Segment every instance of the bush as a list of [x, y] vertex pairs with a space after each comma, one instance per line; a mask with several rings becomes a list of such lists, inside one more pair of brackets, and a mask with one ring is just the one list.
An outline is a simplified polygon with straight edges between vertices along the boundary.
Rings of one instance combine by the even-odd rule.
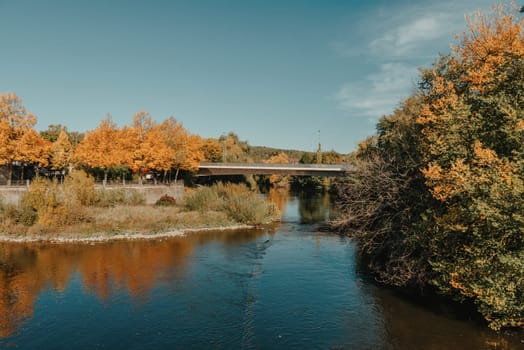
[[69, 175], [65, 177], [63, 184], [63, 195], [70, 198], [65, 198], [65, 201], [70, 202], [75, 202], [83, 206], [89, 206], [94, 204], [97, 198], [96, 193], [94, 186], [94, 178], [81, 170], [73, 170]]
[[25, 226], [31, 226], [36, 222], [37, 218], [37, 212], [32, 207], [19, 205], [9, 204], [5, 204], [1, 207], [0, 211], [4, 220], [8, 220], [15, 224], [21, 224]]
[[[88, 177], [80, 172], [76, 172], [65, 178], [63, 186], [59, 185], [56, 179], [50, 180], [39, 177], [35, 178], [31, 184], [29, 190], [22, 195], [21, 204], [21, 208], [30, 208], [36, 212], [37, 223], [45, 227], [54, 227], [88, 221], [92, 219], [85, 212], [82, 204], [92, 203], [94, 199], [94, 187], [89, 187], [92, 183]], [[27, 214], [27, 223], [30, 218], [28, 209], [23, 209]]]
[[250, 190], [243, 184], [225, 184], [219, 183], [209, 187], [205, 187], [195, 190], [186, 197], [185, 206], [187, 210], [210, 211], [221, 211], [226, 213], [230, 219], [243, 224], [260, 224], [269, 222], [279, 215], [278, 208], [272, 203], [268, 203], [265, 201], [254, 192]]
[[176, 199], [166, 194], [162, 196], [156, 201], [155, 205], [160, 206], [172, 206], [176, 205]]
[[221, 201], [216, 190], [212, 187], [202, 187], [198, 189], [193, 191], [186, 195], [185, 202], [185, 206], [187, 210], [192, 211], [198, 211], [202, 212], [207, 211], [218, 211], [220, 208]]

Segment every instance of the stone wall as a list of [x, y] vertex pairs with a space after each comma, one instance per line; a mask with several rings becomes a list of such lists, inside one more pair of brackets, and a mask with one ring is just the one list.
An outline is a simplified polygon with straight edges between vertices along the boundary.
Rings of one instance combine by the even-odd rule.
[[23, 186], [19, 186], [21, 187], [0, 187], [0, 200], [4, 203], [17, 204], [20, 200], [23, 192], [24, 193], [27, 189], [27, 187]]
[[[126, 186], [125, 189], [131, 189], [143, 194], [145, 195], [146, 204], [153, 204], [162, 196], [166, 194], [178, 200], [184, 199], [184, 185], [172, 185], [168, 186], [164, 185], [143, 185], [145, 186], [134, 185], [130, 186]], [[15, 204], [19, 203], [23, 192], [27, 191], [27, 187], [6, 187], [0, 186], [0, 194], [1, 200], [5, 203], [11, 203]], [[108, 186], [105, 190], [121, 189], [123, 186]], [[98, 190], [103, 187], [100, 186], [96, 186]]]

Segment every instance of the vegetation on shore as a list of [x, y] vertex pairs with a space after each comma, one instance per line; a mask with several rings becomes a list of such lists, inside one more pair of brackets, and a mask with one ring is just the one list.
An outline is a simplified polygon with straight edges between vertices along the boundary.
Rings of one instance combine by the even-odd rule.
[[155, 205], [145, 205], [143, 195], [129, 189], [95, 190], [94, 179], [82, 171], [72, 171], [60, 185], [56, 179], [35, 178], [28, 191], [24, 194], [20, 204], [0, 204], [0, 233], [13, 236], [38, 235], [43, 237], [72, 234], [86, 236], [97, 234], [113, 235], [118, 233], [135, 232], [145, 232], [150, 233], [181, 229], [191, 229], [234, 226], [240, 224], [255, 225], [266, 224], [279, 218], [279, 212], [275, 205], [266, 201], [243, 185], [218, 184], [211, 187], [191, 189], [185, 200], [178, 204], [173, 197], [162, 196]]
[[382, 118], [377, 127], [377, 134], [361, 143], [355, 157], [356, 173], [337, 184], [339, 217], [333, 222], [333, 228], [357, 238], [363, 260], [379, 281], [389, 285], [434, 290], [462, 302], [473, 302], [493, 330], [505, 327], [524, 328], [524, 21], [498, 7], [490, 19], [480, 14], [469, 21], [469, 29], [450, 55], [441, 56], [430, 69], [422, 70], [418, 91], [409, 98], [391, 115]]

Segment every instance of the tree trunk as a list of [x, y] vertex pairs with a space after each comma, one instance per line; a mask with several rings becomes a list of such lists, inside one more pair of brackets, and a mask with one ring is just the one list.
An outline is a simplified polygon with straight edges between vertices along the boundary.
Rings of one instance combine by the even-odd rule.
[[108, 170], [106, 170], [108, 169], [104, 170], [104, 175], [103, 186], [105, 189], [107, 182], [108, 174]]
[[12, 163], [9, 163], [8, 166], [8, 173], [7, 182], [7, 186], [10, 186], [11, 185], [13, 169]]
[[23, 183], [24, 177], [24, 171], [25, 167], [24, 163], [22, 163], [21, 168], [21, 179]]
[[143, 185], [142, 176], [142, 169], [139, 168], [138, 171], [138, 183], [139, 185]]
[[176, 184], [178, 177], [179, 172], [179, 168], [176, 169], [175, 178], [175, 184]]

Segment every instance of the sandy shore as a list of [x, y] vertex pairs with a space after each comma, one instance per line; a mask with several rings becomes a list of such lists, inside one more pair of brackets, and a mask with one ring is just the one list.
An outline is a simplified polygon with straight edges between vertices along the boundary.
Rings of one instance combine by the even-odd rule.
[[181, 237], [191, 233], [218, 231], [232, 231], [250, 229], [256, 228], [251, 225], [233, 225], [231, 226], [197, 228], [183, 229], [152, 233], [136, 232], [124, 232], [116, 234], [110, 233], [99, 233], [91, 235], [72, 234], [48, 235], [37, 235], [17, 236], [4, 234], [0, 234], [0, 243], [35, 243], [39, 242], [46, 243], [87, 243], [85, 244], [127, 240], [146, 240], [170, 238], [177, 237]]

